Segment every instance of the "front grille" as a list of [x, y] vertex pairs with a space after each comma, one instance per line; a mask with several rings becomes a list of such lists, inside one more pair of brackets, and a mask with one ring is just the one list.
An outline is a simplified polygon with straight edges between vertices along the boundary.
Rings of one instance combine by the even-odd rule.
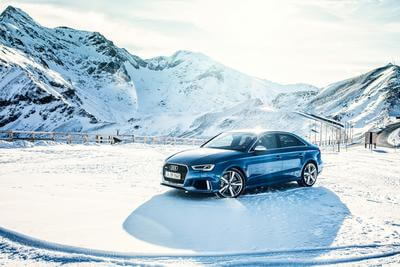
[[[164, 165], [163, 170], [163, 176], [166, 181], [179, 184], [183, 184], [187, 173], [188, 171], [187, 167], [184, 165], [174, 164], [170, 164], [168, 163]], [[166, 177], [165, 174], [166, 170], [167, 171], [175, 173], [179, 173], [181, 177], [181, 179], [175, 179]]]

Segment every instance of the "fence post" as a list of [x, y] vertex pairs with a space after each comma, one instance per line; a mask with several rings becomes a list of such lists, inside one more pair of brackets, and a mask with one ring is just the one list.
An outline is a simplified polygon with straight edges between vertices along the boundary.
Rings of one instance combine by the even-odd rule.
[[10, 141], [13, 141], [13, 131], [10, 130], [8, 133], [8, 134]]
[[320, 125], [320, 135], [319, 133], [320, 141], [320, 146], [322, 146], [322, 141], [323, 127], [323, 123], [321, 120]]

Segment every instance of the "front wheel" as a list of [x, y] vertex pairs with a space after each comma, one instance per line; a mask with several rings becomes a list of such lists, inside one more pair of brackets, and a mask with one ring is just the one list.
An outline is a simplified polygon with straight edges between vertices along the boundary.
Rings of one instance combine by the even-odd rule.
[[302, 176], [300, 180], [297, 181], [300, 186], [309, 187], [313, 186], [315, 183], [317, 179], [318, 174], [316, 165], [313, 163], [307, 163], [304, 168], [302, 172]]
[[228, 198], [235, 198], [239, 196], [243, 191], [244, 190], [245, 180], [241, 172], [236, 169], [233, 168], [228, 170], [221, 176], [221, 187], [217, 194], [219, 197]]

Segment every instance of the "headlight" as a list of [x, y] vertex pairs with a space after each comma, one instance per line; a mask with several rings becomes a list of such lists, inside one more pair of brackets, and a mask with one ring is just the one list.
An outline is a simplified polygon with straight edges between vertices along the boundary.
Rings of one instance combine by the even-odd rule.
[[214, 169], [215, 165], [213, 164], [205, 164], [203, 165], [197, 165], [191, 166], [192, 169], [198, 171], [212, 171]]

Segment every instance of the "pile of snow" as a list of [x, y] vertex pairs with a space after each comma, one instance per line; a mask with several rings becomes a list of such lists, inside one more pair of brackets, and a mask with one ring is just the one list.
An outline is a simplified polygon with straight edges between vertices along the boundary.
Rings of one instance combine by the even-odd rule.
[[60, 143], [59, 142], [51, 141], [33, 141], [35, 142], [29, 141], [20, 140], [16, 141], [11, 141], [13, 142], [8, 141], [0, 140], [0, 149], [4, 149], [21, 148], [29, 148], [37, 146], [47, 146], [60, 145]]
[[28, 147], [32, 147], [35, 145], [31, 142], [25, 141], [18, 141], [12, 142], [0, 140], [0, 148], [4, 149], [9, 148], [21, 148]]
[[[126, 219], [123, 224], [124, 229], [135, 238], [164, 247], [201, 252], [237, 252], [256, 251], [276, 249], [293, 249], [306, 246], [310, 244], [321, 246], [329, 246], [334, 239], [343, 221], [349, 213], [346, 207], [334, 193], [325, 188], [318, 187], [305, 190], [294, 185], [283, 187], [282, 192], [274, 194], [267, 193], [256, 195], [247, 195], [238, 200], [195, 197], [188, 196], [181, 192], [172, 191], [154, 196], [133, 211]], [[314, 226], [304, 228], [311, 220]], [[307, 208], [313, 205], [313, 209]]]

